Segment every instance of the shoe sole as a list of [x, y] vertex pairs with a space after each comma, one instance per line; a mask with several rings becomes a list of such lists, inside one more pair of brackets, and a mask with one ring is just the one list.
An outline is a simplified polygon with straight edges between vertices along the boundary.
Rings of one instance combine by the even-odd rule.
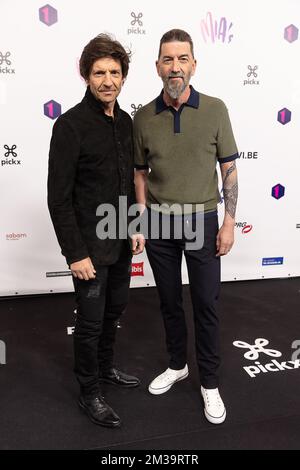
[[118, 384], [113, 381], [111, 381], [108, 379], [104, 379], [100, 378], [99, 381], [101, 383], [105, 383], [109, 384], [114, 385], [117, 387], [126, 388], [134, 388], [140, 386], [140, 382], [135, 384], [125, 385]]
[[113, 424], [115, 423], [110, 424], [100, 423], [91, 416], [86, 406], [80, 401], [78, 401], [78, 404], [81, 409], [87, 414], [89, 418], [93, 423], [104, 427], [111, 428], [116, 428], [121, 426], [121, 421], [117, 423]]
[[169, 385], [165, 387], [158, 389], [153, 389], [151, 386], [151, 384], [149, 385], [148, 390], [151, 394], [155, 395], [159, 395], [167, 392], [175, 383], [180, 381], [183, 380], [188, 377], [189, 373], [188, 371], [185, 375], [179, 378]]
[[221, 424], [225, 421], [226, 417], [226, 410], [224, 410], [224, 412], [222, 416], [220, 417], [214, 417], [208, 414], [204, 407], [204, 413], [206, 418], [210, 423], [215, 424]]

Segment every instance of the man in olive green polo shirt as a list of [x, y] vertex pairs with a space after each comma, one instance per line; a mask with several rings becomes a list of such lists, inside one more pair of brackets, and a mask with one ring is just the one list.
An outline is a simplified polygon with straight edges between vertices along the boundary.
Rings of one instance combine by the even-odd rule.
[[[226, 419], [226, 410], [218, 389], [219, 382], [218, 371], [220, 363], [219, 344], [219, 327], [217, 306], [220, 284], [220, 257], [229, 253], [234, 241], [234, 230], [238, 188], [235, 160], [238, 154], [226, 106], [221, 100], [197, 92], [189, 83], [196, 70], [192, 38], [184, 31], [175, 29], [165, 33], [161, 39], [158, 59], [156, 63], [157, 71], [163, 82], [163, 89], [160, 95], [137, 112], [134, 122], [135, 156], [136, 174], [135, 178], [137, 201], [148, 212], [150, 222], [155, 212], [164, 212], [166, 207], [176, 205], [183, 208], [188, 203], [192, 209], [191, 223], [197, 222], [198, 209], [201, 204], [204, 221], [204, 238], [202, 248], [188, 250], [185, 235], [180, 238], [173, 236], [166, 238], [161, 230], [154, 236], [150, 225], [146, 247], [159, 294], [166, 333], [167, 348], [170, 358], [168, 368], [150, 383], [149, 392], [155, 395], [166, 393], [176, 382], [188, 377], [187, 354], [187, 332], [182, 302], [181, 260], [184, 251], [187, 264], [194, 315], [196, 354], [200, 377], [205, 416], [211, 423], [220, 424]], [[217, 204], [220, 200], [216, 167], [218, 160], [222, 176], [225, 207], [224, 220], [220, 230], [218, 226]]]

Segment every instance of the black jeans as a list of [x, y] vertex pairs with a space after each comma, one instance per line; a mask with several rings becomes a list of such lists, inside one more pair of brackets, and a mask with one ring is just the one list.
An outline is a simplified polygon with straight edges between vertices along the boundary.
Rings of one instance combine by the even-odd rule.
[[161, 311], [165, 327], [167, 348], [170, 358], [169, 367], [176, 370], [182, 369], [187, 361], [187, 330], [182, 301], [182, 282], [181, 271], [182, 253], [184, 252], [187, 264], [194, 317], [196, 354], [201, 383], [206, 388], [213, 388], [218, 387], [218, 371], [220, 363], [219, 344], [219, 322], [216, 308], [220, 287], [220, 258], [215, 256], [216, 252], [216, 238], [218, 230], [218, 219], [216, 214], [205, 219], [204, 226], [204, 244], [202, 248], [194, 251], [185, 249], [185, 240], [184, 236], [180, 239], [148, 239], [146, 243], [147, 255], [152, 268], [160, 299]]
[[74, 372], [80, 385], [81, 393], [86, 396], [92, 396], [99, 393], [99, 372], [104, 373], [113, 367], [114, 344], [116, 333], [117, 321], [126, 308], [128, 302], [131, 267], [131, 254], [125, 240], [119, 259], [115, 264], [106, 266], [101, 265], [95, 266], [97, 278], [87, 281], [72, 277], [76, 294], [77, 312], [74, 336], [74, 355], [75, 363]]

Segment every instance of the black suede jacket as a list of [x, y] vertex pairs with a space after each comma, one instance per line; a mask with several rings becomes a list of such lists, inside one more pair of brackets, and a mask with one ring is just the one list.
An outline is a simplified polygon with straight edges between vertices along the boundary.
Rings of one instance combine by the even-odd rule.
[[[59, 117], [54, 125], [50, 147], [48, 181], [48, 206], [56, 234], [61, 250], [69, 265], [73, 262], [81, 260], [89, 256], [95, 264], [107, 265], [115, 263], [119, 256], [124, 240], [118, 239], [109, 239], [101, 240], [97, 237], [96, 230], [97, 223], [104, 217], [96, 216], [96, 210], [99, 205], [105, 203], [112, 204], [115, 208], [118, 217], [119, 196], [128, 196], [128, 204], [135, 202], [133, 177], [133, 160], [132, 121], [129, 115], [120, 108], [117, 101], [114, 108], [114, 118], [107, 116], [104, 112], [101, 102], [95, 98], [88, 87], [82, 101]], [[125, 241], [128, 250], [129, 242]]]

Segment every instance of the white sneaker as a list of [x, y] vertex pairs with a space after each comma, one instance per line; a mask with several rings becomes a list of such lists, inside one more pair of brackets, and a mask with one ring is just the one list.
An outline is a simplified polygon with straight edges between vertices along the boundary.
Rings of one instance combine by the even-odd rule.
[[220, 424], [224, 422], [226, 417], [226, 410], [218, 389], [219, 388], [210, 389], [206, 389], [201, 386], [201, 392], [204, 402], [204, 412], [206, 419], [210, 422], [214, 424]]
[[187, 364], [183, 369], [179, 370], [174, 370], [169, 368], [164, 372], [155, 378], [149, 385], [148, 389], [151, 394], [157, 395], [162, 394], [168, 391], [172, 386], [175, 383], [186, 378], [189, 374]]

